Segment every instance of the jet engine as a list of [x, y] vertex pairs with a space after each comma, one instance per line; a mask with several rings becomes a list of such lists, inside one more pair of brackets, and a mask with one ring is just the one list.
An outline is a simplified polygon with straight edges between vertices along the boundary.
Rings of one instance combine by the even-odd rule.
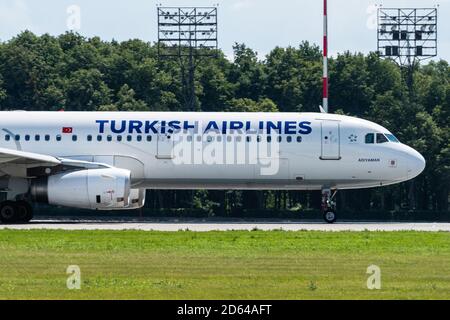
[[131, 204], [130, 196], [132, 193], [130, 188], [131, 180], [131, 174], [129, 170], [114, 168], [106, 168], [102, 169], [93, 169], [65, 172], [33, 180], [31, 184], [31, 194], [34, 200], [38, 202], [54, 205], [86, 209], [104, 210], [127, 209]]

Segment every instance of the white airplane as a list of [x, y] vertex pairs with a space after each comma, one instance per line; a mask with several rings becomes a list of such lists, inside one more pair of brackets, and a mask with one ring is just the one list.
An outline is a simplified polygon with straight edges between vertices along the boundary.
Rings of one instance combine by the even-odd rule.
[[27, 112], [0, 112], [0, 218], [3, 223], [27, 223], [33, 218], [31, 202], [47, 203], [52, 205], [99, 210], [122, 210], [141, 208], [145, 203], [145, 189], [229, 189], [252, 190], [321, 190], [324, 219], [329, 223], [336, 221], [335, 195], [337, 190], [379, 187], [406, 181], [419, 175], [425, 169], [425, 160], [417, 151], [399, 142], [391, 132], [377, 124], [353, 117], [322, 113], [187, 113], [165, 112]]

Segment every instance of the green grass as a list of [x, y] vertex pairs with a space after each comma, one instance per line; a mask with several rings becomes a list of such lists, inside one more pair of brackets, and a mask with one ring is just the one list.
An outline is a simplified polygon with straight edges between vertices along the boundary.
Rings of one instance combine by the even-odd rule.
[[[450, 299], [450, 233], [392, 232], [342, 232], [338, 233], [263, 231], [211, 232], [206, 233], [184, 232], [173, 233], [128, 231], [25, 231], [0, 230], [0, 299], [223, 299], [420, 299]], [[77, 265], [81, 268], [82, 290], [68, 290], [66, 286], [66, 268], [70, 265]], [[368, 276], [367, 267], [374, 264], [381, 268], [382, 290], [368, 290], [366, 284]]]

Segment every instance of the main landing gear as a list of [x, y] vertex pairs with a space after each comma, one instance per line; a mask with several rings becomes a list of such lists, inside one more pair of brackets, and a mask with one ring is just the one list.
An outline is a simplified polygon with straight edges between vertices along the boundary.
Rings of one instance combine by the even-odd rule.
[[21, 200], [19, 201], [5, 201], [0, 203], [0, 222], [7, 224], [18, 223], [28, 223], [33, 217], [33, 211], [31, 205], [25, 201]]
[[326, 222], [331, 224], [335, 222], [336, 222], [337, 218], [336, 211], [336, 204], [335, 199], [337, 191], [332, 192], [331, 189], [322, 189], [322, 207], [323, 217]]

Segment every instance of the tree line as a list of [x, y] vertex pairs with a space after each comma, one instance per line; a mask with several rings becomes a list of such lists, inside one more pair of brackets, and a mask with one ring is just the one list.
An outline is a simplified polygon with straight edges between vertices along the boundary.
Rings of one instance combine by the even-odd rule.
[[[139, 40], [103, 42], [99, 37], [88, 38], [69, 32], [56, 37], [46, 34], [41, 36], [25, 31], [9, 41], [0, 43], [0, 110], [52, 110], [83, 111], [187, 111], [179, 61], [172, 59], [159, 59], [157, 45]], [[421, 152], [427, 160], [427, 167], [424, 173], [413, 181], [385, 188], [340, 192], [338, 200], [341, 208], [356, 214], [362, 210], [399, 211], [405, 210], [448, 211], [450, 179], [450, 70], [448, 62], [441, 60], [415, 65], [412, 89], [406, 85], [406, 70], [389, 60], [382, 59], [375, 53], [366, 54], [345, 52], [330, 60], [330, 107], [332, 112], [360, 117], [377, 122], [395, 133], [400, 140]], [[220, 49], [213, 58], [204, 58], [195, 71], [195, 111], [298, 112], [318, 112], [322, 91], [322, 53], [318, 46], [303, 41], [298, 47], [275, 48], [261, 60], [256, 52], [244, 44], [234, 44], [234, 56], [231, 62]], [[228, 215], [261, 211], [276, 212], [282, 210], [306, 210], [319, 207], [320, 196], [319, 192], [265, 191], [199, 191], [149, 191], [147, 205], [152, 211], [169, 210], [201, 211], [209, 215]]]

